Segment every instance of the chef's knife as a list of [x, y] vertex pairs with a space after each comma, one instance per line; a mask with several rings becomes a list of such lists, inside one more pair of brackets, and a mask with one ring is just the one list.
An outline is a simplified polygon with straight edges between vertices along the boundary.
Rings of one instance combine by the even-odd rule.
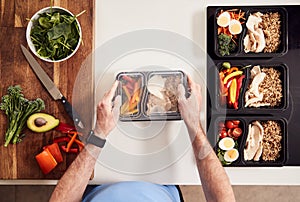
[[29, 51], [22, 45], [21, 46], [22, 51], [28, 62], [37, 76], [54, 100], [61, 100], [62, 103], [65, 109], [68, 114], [73, 120], [76, 126], [80, 127], [81, 129], [85, 128], [78, 114], [73, 108], [72, 106], [62, 94], [42, 68]]

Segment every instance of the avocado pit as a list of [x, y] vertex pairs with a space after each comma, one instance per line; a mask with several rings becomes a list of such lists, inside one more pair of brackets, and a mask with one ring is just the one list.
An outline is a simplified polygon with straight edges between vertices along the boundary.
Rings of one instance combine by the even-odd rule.
[[34, 120], [34, 124], [38, 127], [42, 127], [42, 126], [47, 124], [47, 122], [44, 118], [40, 117], [39, 117]]

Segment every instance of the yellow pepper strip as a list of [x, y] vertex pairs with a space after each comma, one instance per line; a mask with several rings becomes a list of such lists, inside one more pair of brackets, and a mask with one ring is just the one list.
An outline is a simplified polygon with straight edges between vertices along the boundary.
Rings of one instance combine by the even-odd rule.
[[122, 114], [126, 114], [124, 113], [128, 112], [129, 108], [129, 101], [126, 101], [126, 103], [125, 101], [121, 107], [120, 112]]
[[231, 83], [229, 91], [230, 91], [230, 100], [231, 104], [234, 104], [236, 100], [237, 85], [237, 81], [236, 78], [234, 78]]
[[225, 77], [224, 80], [224, 84], [227, 84], [228, 80], [233, 77], [243, 74], [243, 72], [241, 71], [236, 71], [234, 72], [233, 72]]
[[130, 95], [129, 91], [126, 86], [123, 85], [122, 87], [124, 92], [125, 92], [127, 99], [130, 100], [131, 99], [131, 95]]

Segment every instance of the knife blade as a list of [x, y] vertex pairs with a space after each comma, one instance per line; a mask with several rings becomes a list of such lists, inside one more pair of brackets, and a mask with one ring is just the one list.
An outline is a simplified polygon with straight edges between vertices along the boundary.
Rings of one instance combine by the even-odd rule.
[[52, 80], [49, 77], [32, 55], [22, 44], [21, 48], [24, 55], [33, 70], [43, 85], [47, 90], [54, 100], [60, 100], [69, 116], [71, 117], [74, 122], [76, 126], [80, 127], [82, 130], [84, 127], [84, 125], [78, 114], [56, 86]]

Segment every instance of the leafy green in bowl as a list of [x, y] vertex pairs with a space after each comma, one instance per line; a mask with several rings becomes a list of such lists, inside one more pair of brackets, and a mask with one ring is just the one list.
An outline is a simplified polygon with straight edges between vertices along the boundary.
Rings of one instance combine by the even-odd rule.
[[33, 53], [40, 58], [48, 62], [58, 62], [63, 61], [73, 56], [78, 49], [80, 45], [82, 34], [80, 25], [76, 17], [69, 11], [63, 8], [59, 7], [48, 7], [43, 9], [42, 9], [33, 15], [27, 27], [26, 36], [27, 41], [30, 48]]

